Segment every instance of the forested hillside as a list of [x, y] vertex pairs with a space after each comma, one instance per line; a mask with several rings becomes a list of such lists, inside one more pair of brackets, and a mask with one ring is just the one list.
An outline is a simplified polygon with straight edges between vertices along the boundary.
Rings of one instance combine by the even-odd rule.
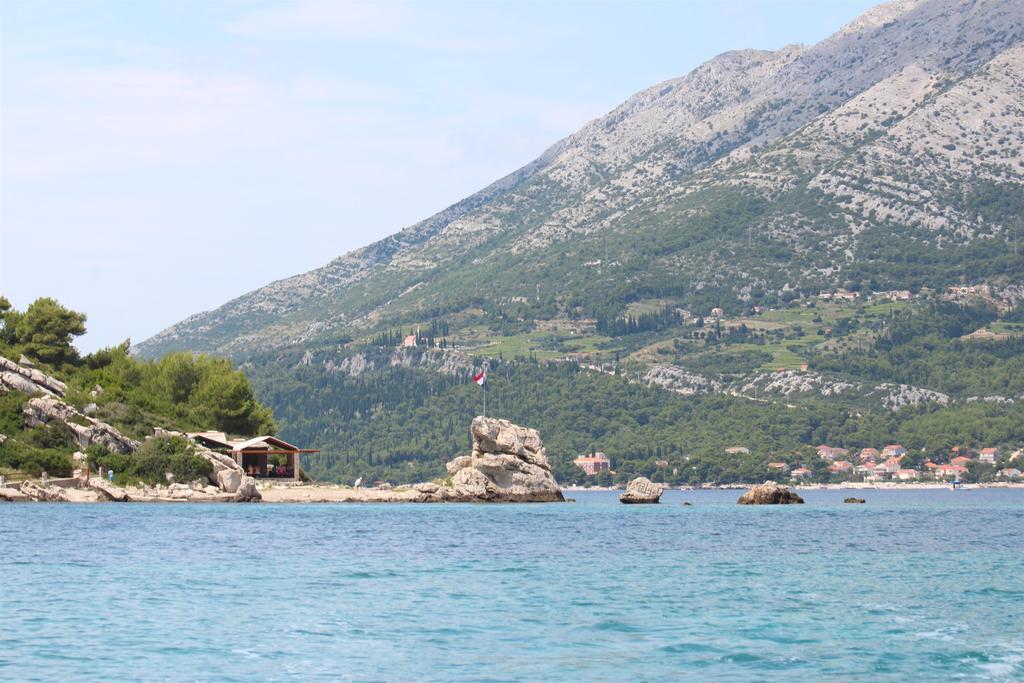
[[[913, 463], [930, 458], [945, 462], [952, 446], [1001, 446], [1006, 452], [1024, 445], [1024, 335], [1001, 341], [966, 341], [961, 336], [994, 318], [991, 310], [938, 301], [887, 315], [872, 343], [846, 344], [866, 332], [866, 324], [854, 315], [850, 335], [829, 340], [838, 351], [811, 354], [812, 368], [796, 377], [828, 377], [804, 393], [763, 386], [759, 396], [721, 390], [698, 396], [669, 390], [630, 370], [629, 362], [606, 372], [581, 367], [577, 360], [489, 359], [488, 411], [541, 430], [560, 481], [584, 481], [572, 458], [598, 449], [611, 455], [619, 481], [641, 474], [676, 483], [753, 481], [768, 476], [768, 462], [815, 465], [819, 476], [829, 476], [811, 447], [822, 442], [858, 449], [900, 442], [913, 451]], [[460, 361], [462, 353], [422, 348], [398, 349], [370, 344], [349, 349], [344, 361], [337, 350], [297, 351], [256, 362], [248, 369], [260, 396], [274, 408], [284, 436], [323, 449], [323, 453], [306, 464], [312, 475], [337, 480], [373, 477], [402, 483], [441, 476], [444, 462], [469, 448], [468, 421], [483, 410], [483, 390], [468, 380], [475, 366]], [[948, 392], [943, 400], [927, 397], [899, 408], [853, 391], [856, 382], [877, 380], [920, 381]], [[735, 374], [734, 385], [741, 387], [761, 372]], [[727, 453], [729, 447], [747, 448], [749, 454]]]

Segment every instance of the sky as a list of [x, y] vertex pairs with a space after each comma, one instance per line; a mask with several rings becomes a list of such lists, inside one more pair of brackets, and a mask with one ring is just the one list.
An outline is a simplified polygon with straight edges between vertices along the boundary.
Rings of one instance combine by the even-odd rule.
[[138, 342], [193, 313], [211, 309], [266, 283], [307, 271], [431, 215], [539, 156], [547, 147], [646, 87], [679, 76], [725, 50], [817, 43], [875, 3], [859, 0], [741, 0], [654, 2], [474, 2], [360, 3], [341, 0], [128, 2], [0, 0], [0, 291], [20, 310], [42, 295], [88, 314], [87, 333], [76, 345], [85, 352], [131, 339]]

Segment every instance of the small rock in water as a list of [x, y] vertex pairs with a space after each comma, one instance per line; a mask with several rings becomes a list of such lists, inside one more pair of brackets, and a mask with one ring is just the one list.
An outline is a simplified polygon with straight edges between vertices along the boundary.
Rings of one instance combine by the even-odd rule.
[[626, 492], [620, 495], [620, 502], [627, 504], [654, 504], [659, 503], [663, 490], [660, 485], [655, 484], [645, 477], [638, 477], [629, 482]]
[[862, 498], [850, 497], [846, 497], [843, 502], [851, 504], [862, 504], [866, 502], [866, 500]]
[[780, 485], [770, 479], [763, 484], [754, 486], [740, 497], [737, 502], [742, 505], [775, 504], [803, 504], [804, 500], [788, 488]]

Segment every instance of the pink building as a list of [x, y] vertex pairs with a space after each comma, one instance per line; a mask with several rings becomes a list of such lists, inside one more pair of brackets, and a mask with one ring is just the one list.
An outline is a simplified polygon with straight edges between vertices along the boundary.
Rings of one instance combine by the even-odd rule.
[[610, 461], [605, 454], [600, 451], [592, 455], [582, 455], [574, 459], [574, 464], [581, 468], [589, 476], [594, 475], [601, 471], [610, 469]]

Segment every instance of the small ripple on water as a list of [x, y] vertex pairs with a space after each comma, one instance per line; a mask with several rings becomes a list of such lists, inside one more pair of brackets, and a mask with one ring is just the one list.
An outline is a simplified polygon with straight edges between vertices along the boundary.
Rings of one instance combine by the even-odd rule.
[[594, 628], [599, 631], [610, 631], [624, 633], [635, 633], [644, 630], [638, 627], [618, 620], [605, 620], [595, 624]]

